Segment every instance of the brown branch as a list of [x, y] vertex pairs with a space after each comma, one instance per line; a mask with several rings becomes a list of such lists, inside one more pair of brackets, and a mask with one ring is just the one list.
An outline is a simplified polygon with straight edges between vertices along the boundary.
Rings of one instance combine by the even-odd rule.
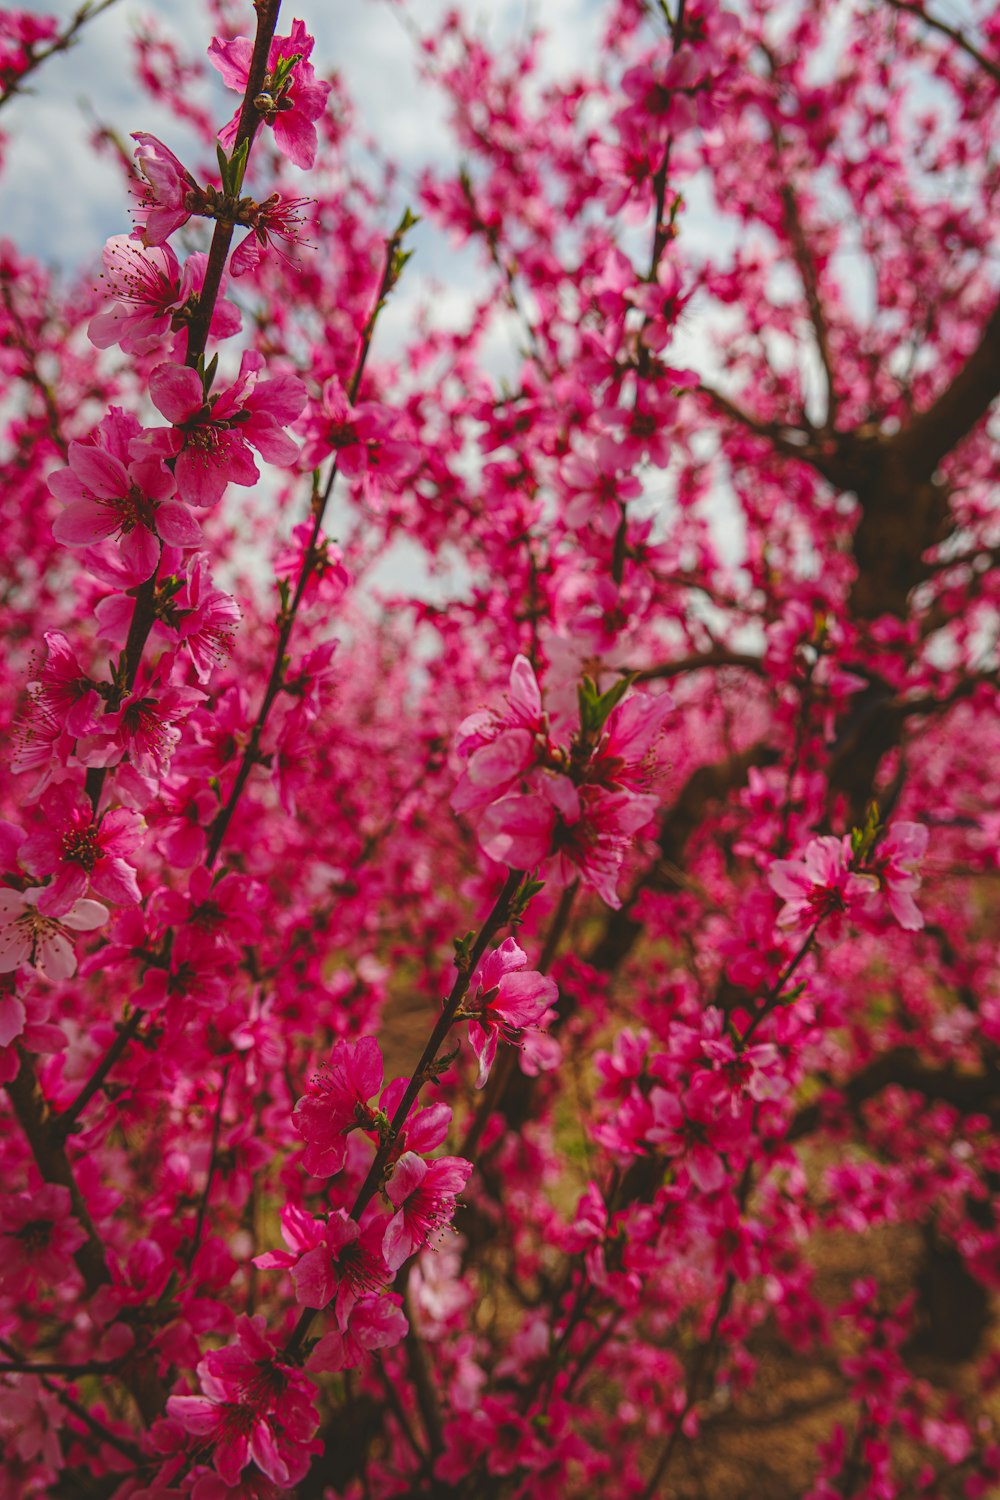
[[987, 58], [968, 38], [963, 31], [929, 14], [924, 10], [906, 0], [885, 0], [889, 5], [898, 12], [909, 16], [924, 23], [930, 28], [947, 37], [981, 67], [996, 83], [1000, 84], [1000, 65]]
[[928, 481], [943, 458], [972, 431], [1000, 392], [1000, 301], [998, 301], [983, 331], [979, 343], [952, 381], [931, 406], [916, 416], [912, 422], [885, 441], [912, 474]]
[[809, 463], [816, 467], [820, 465], [820, 455], [808, 433], [802, 429], [781, 423], [766, 422], [752, 416], [716, 389], [704, 383], [700, 383], [697, 390], [708, 399], [718, 412], [770, 444], [775, 450], [785, 456]]
[[689, 655], [638, 672], [635, 680], [640, 682], [669, 679], [691, 672], [720, 667], [739, 667], [766, 678], [770, 675], [761, 657], [717, 647], [707, 652]]
[[50, 57], [67, 50], [75, 43], [82, 28], [114, 4], [117, 0], [100, 0], [95, 4], [87, 0], [73, 16], [64, 31], [56, 36], [47, 46], [36, 52], [29, 47], [27, 65], [18, 73], [13, 74], [9, 82], [3, 81], [0, 91], [0, 108], [21, 91], [25, 79]]

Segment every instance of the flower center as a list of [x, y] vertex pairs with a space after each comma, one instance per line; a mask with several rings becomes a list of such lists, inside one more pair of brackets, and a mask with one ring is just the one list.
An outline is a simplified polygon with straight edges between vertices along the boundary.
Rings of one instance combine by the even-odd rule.
[[92, 827], [69, 830], [62, 835], [64, 858], [71, 862], [79, 864], [88, 872], [92, 871], [98, 861], [104, 856], [95, 831]]

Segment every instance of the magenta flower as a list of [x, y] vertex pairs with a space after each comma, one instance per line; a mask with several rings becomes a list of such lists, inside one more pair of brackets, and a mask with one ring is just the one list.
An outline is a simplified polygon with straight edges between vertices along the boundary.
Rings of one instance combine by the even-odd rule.
[[72, 1215], [69, 1190], [63, 1186], [44, 1184], [30, 1193], [8, 1194], [0, 1205], [0, 1280], [8, 1297], [23, 1291], [40, 1277], [54, 1285], [62, 1285], [70, 1256], [85, 1242], [86, 1234]]
[[265, 1334], [265, 1318], [259, 1315], [237, 1319], [237, 1342], [207, 1354], [197, 1368], [203, 1396], [170, 1396], [166, 1412], [189, 1432], [212, 1442], [214, 1467], [226, 1484], [235, 1485], [246, 1465], [252, 1462], [273, 1482], [283, 1487], [298, 1484], [308, 1471], [310, 1456], [321, 1446], [312, 1439], [318, 1425], [312, 1384], [299, 1368], [285, 1363]]
[[47, 656], [38, 678], [29, 688], [35, 706], [42, 714], [58, 722], [69, 735], [76, 737], [92, 731], [104, 706], [96, 684], [83, 670], [65, 635], [57, 630], [44, 634]]
[[383, 1216], [374, 1217], [363, 1229], [341, 1208], [330, 1214], [322, 1241], [302, 1255], [291, 1272], [298, 1302], [313, 1308], [324, 1308], [335, 1298], [335, 1311], [340, 1331], [346, 1330], [353, 1306], [361, 1297], [383, 1290], [389, 1278], [389, 1269], [382, 1254], [382, 1243], [387, 1229]]
[[621, 904], [616, 884], [633, 835], [649, 821], [657, 807], [656, 797], [609, 791], [593, 786], [575, 787], [567, 776], [538, 772], [532, 780], [533, 792], [502, 797], [486, 810], [479, 825], [479, 845], [490, 858], [515, 868], [534, 869], [552, 855], [557, 858], [560, 877], [564, 884], [579, 877], [616, 910]]
[[293, 1116], [295, 1127], [307, 1142], [303, 1160], [306, 1171], [316, 1176], [330, 1176], [341, 1169], [346, 1155], [348, 1133], [356, 1129], [369, 1130], [375, 1128], [376, 1112], [369, 1102], [382, 1086], [383, 1060], [377, 1041], [368, 1035], [356, 1041], [338, 1042], [332, 1050], [329, 1062], [309, 1083], [307, 1093], [297, 1101]]
[[470, 978], [469, 990], [459, 1014], [470, 1017], [469, 1039], [480, 1065], [475, 1087], [482, 1088], [487, 1081], [501, 1037], [515, 1043], [523, 1027], [537, 1025], [558, 997], [558, 988], [553, 980], [535, 971], [524, 970], [528, 957], [512, 938], [507, 938], [500, 947], [487, 954]]
[[175, 490], [175, 480], [159, 457], [129, 458], [123, 437], [138, 437], [142, 431], [135, 419], [113, 407], [111, 417], [103, 420], [98, 435], [101, 446], [73, 441], [68, 448], [69, 467], [55, 471], [48, 480], [49, 490], [67, 505], [52, 525], [55, 539], [69, 546], [89, 546], [112, 537], [117, 537], [128, 584], [144, 582], [155, 571], [160, 555], [160, 539], [183, 548], [199, 544], [202, 532], [184, 505], [170, 498]]
[[293, 463], [299, 453], [296, 444], [282, 429], [300, 414], [307, 398], [304, 385], [291, 374], [257, 382], [265, 361], [256, 351], [244, 351], [238, 378], [230, 387], [206, 399], [200, 377], [193, 369], [175, 364], [158, 365], [150, 375], [150, 393], [155, 406], [174, 426], [147, 434], [143, 446], [160, 458], [177, 460], [174, 471], [180, 493], [191, 505], [206, 508], [218, 503], [230, 481], [250, 487], [261, 477], [250, 451], [250, 444], [268, 461], [284, 466]]
[[851, 855], [850, 839], [832, 836], [823, 836], [809, 842], [801, 858], [775, 861], [770, 867], [768, 881], [774, 891], [786, 901], [777, 918], [778, 926], [788, 930], [795, 939], [805, 939], [815, 927], [818, 941], [825, 946], [834, 945], [844, 936], [846, 924], [863, 909], [877, 885], [874, 877], [854, 873], [850, 867]]
[[455, 1210], [457, 1193], [461, 1191], [472, 1172], [472, 1163], [458, 1157], [445, 1156], [428, 1162], [414, 1152], [408, 1151], [400, 1157], [386, 1186], [386, 1194], [398, 1209], [385, 1230], [383, 1253], [390, 1271], [394, 1272], [425, 1243], [451, 1221]]
[[400, 1343], [407, 1333], [408, 1325], [398, 1294], [365, 1294], [355, 1305], [346, 1329], [335, 1328], [321, 1338], [309, 1358], [308, 1367], [314, 1372], [339, 1371], [356, 1367], [368, 1352], [394, 1346]]
[[[57, 918], [45, 914], [37, 908], [44, 891], [36, 887], [22, 892], [0, 887], [0, 973], [11, 973], [23, 964], [31, 964], [46, 978], [56, 981], [70, 978], [76, 971], [76, 957], [68, 931], [92, 931], [104, 925], [111, 914], [99, 901], [76, 899]], [[0, 1003], [0, 1047], [7, 1046], [23, 1029], [25, 1013], [22, 1005], [15, 1000], [13, 1005]]]
[[83, 789], [67, 782], [51, 787], [38, 803], [45, 823], [21, 845], [20, 858], [24, 868], [36, 875], [54, 875], [54, 881], [39, 895], [39, 910], [47, 915], [63, 918], [89, 888], [116, 905], [136, 903], [141, 898], [134, 867], [127, 860], [141, 842], [146, 823], [138, 813], [117, 807], [96, 818]]
[[493, 802], [516, 784], [540, 758], [548, 757], [550, 750], [540, 691], [531, 664], [524, 656], [517, 655], [511, 668], [506, 709], [499, 711], [481, 710], [467, 717], [459, 726], [456, 737], [456, 750], [466, 767], [450, 799], [453, 809], [459, 812], [479, 810]]
[[142, 664], [132, 690], [123, 700], [118, 710], [104, 715], [98, 733], [78, 745], [79, 756], [92, 766], [110, 766], [119, 764], [125, 757], [143, 776], [160, 777], [166, 773], [181, 733], [179, 725], [206, 696], [200, 689], [177, 687], [160, 679], [157, 668]]
[[251, 230], [234, 252], [230, 261], [231, 274], [237, 278], [255, 270], [273, 252], [282, 262], [289, 263], [289, 257], [275, 244], [276, 239], [291, 244], [299, 242], [299, 231], [305, 219], [303, 210], [311, 200], [302, 198], [284, 199], [275, 193], [249, 211], [242, 220]]
[[[269, 51], [268, 70], [259, 99], [269, 99], [269, 107], [261, 111], [265, 123], [273, 127], [276, 147], [298, 167], [308, 169], [314, 165], [318, 144], [314, 122], [323, 114], [331, 85], [317, 79], [309, 60], [315, 40], [308, 34], [302, 21], [293, 19], [290, 35], [274, 38]], [[229, 41], [213, 40], [208, 50], [209, 60], [222, 76], [227, 86], [241, 94], [245, 94], [253, 50], [253, 42], [247, 37], [237, 37]], [[240, 113], [239, 109], [218, 136], [228, 151], [235, 143]], [[281, 68], [282, 61], [298, 57], [289, 71]]]
[[[113, 304], [93, 316], [87, 331], [93, 345], [103, 350], [117, 344], [127, 353], [144, 355], [158, 349], [167, 330], [178, 331], [185, 326], [185, 313], [203, 286], [208, 256], [200, 252], [189, 255], [182, 268], [170, 245], [141, 246], [130, 236], [119, 235], [109, 238], [103, 252], [105, 289]], [[241, 315], [232, 303], [218, 300], [214, 309], [210, 331], [215, 338], [227, 338], [241, 330]]]
[[133, 132], [131, 137], [139, 143], [135, 153], [135, 165], [140, 175], [129, 184], [136, 203], [133, 213], [136, 223], [135, 237], [148, 247], [160, 245], [193, 215], [203, 212], [205, 205], [204, 193], [177, 157], [157, 138], [145, 132]]

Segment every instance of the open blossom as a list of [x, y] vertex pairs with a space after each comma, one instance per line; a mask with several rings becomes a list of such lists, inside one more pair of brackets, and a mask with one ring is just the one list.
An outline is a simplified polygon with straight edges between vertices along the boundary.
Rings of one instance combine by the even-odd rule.
[[97, 818], [83, 789], [68, 782], [49, 788], [38, 805], [45, 823], [22, 844], [19, 856], [24, 867], [36, 876], [53, 875], [55, 880], [39, 895], [40, 912], [65, 919], [75, 902], [90, 889], [115, 904], [139, 902], [140, 894], [134, 867], [128, 861], [141, 842], [146, 823], [138, 813], [122, 807], [112, 809]]
[[70, 1194], [67, 1187], [45, 1183], [30, 1193], [6, 1194], [0, 1208], [0, 1282], [8, 1296], [23, 1291], [39, 1277], [58, 1286], [65, 1276], [68, 1260], [85, 1240], [86, 1235], [79, 1223], [71, 1214]]
[[[208, 257], [200, 251], [189, 255], [182, 267], [170, 244], [141, 246], [131, 236], [117, 235], [107, 240], [103, 253], [103, 289], [112, 302], [91, 319], [87, 333], [97, 348], [104, 349], [117, 344], [126, 352], [139, 355], [154, 352], [161, 344], [166, 331], [183, 329], [186, 313], [203, 286]], [[222, 300], [225, 283], [223, 278], [209, 331], [216, 338], [226, 338], [240, 331], [241, 313], [232, 303]]]
[[804, 939], [815, 927], [817, 940], [824, 946], [830, 946], [840, 941], [850, 920], [864, 909], [876, 885], [873, 877], [855, 873], [851, 868], [852, 850], [848, 837], [823, 836], [811, 841], [800, 858], [774, 861], [768, 873], [769, 885], [785, 902], [777, 918], [778, 926], [788, 930], [795, 939]]
[[324, 1308], [332, 1301], [340, 1331], [346, 1330], [353, 1306], [362, 1296], [382, 1291], [389, 1279], [389, 1269], [381, 1252], [386, 1226], [385, 1216], [375, 1216], [362, 1228], [343, 1209], [332, 1212], [322, 1229], [323, 1239], [303, 1254], [291, 1271], [297, 1300], [308, 1307]]
[[308, 1361], [309, 1369], [316, 1372], [337, 1371], [354, 1368], [362, 1362], [366, 1353], [395, 1346], [406, 1336], [409, 1326], [397, 1293], [368, 1293], [354, 1304], [346, 1329], [335, 1326], [319, 1340]]
[[455, 750], [466, 766], [452, 794], [451, 804], [456, 812], [470, 812], [486, 807], [519, 781], [541, 756], [548, 756], [547, 721], [543, 712], [541, 695], [531, 663], [519, 654], [511, 667], [506, 708], [500, 711], [480, 710], [467, 717], [458, 727]]
[[[100, 902], [88, 899], [76, 899], [55, 918], [37, 909], [44, 890], [36, 887], [23, 892], [0, 887], [0, 973], [11, 973], [23, 964], [30, 964], [51, 981], [71, 978], [76, 970], [76, 956], [68, 933], [74, 931], [92, 931], [107, 923], [110, 913]], [[0, 1047], [8, 1045], [24, 1029], [25, 1013], [22, 1004], [15, 999], [0, 1001]]]
[[169, 1397], [166, 1412], [189, 1432], [212, 1442], [214, 1468], [227, 1484], [236, 1485], [244, 1468], [252, 1461], [273, 1482], [282, 1486], [299, 1484], [309, 1468], [310, 1456], [322, 1445], [312, 1440], [318, 1424], [312, 1384], [296, 1366], [285, 1363], [266, 1335], [263, 1315], [237, 1319], [236, 1342], [206, 1355], [197, 1368], [203, 1395]]
[[175, 686], [161, 679], [158, 668], [142, 664], [131, 692], [124, 697], [118, 710], [104, 715], [98, 733], [81, 742], [78, 748], [79, 755], [88, 765], [103, 767], [117, 765], [125, 758], [144, 776], [159, 777], [166, 773], [181, 734], [180, 725], [187, 717], [193, 707], [204, 699], [205, 694], [198, 689]]
[[157, 366], [150, 375], [150, 395], [158, 410], [174, 425], [148, 434], [143, 444], [163, 460], [176, 459], [174, 471], [180, 495], [193, 506], [210, 507], [219, 502], [229, 482], [251, 486], [261, 477], [251, 453], [251, 445], [269, 462], [289, 466], [299, 454], [296, 444], [282, 429], [299, 415], [307, 398], [304, 385], [290, 374], [259, 381], [265, 362], [259, 352], [244, 351], [238, 377], [232, 385], [206, 399], [200, 375], [188, 367], [170, 363]]
[[[307, 170], [314, 165], [318, 143], [315, 121], [323, 114], [331, 84], [317, 79], [309, 60], [315, 40], [308, 34], [302, 21], [293, 19], [290, 35], [272, 39], [268, 59], [268, 72], [258, 98], [270, 105], [261, 111], [265, 123], [273, 127], [276, 147], [297, 166]], [[243, 95], [246, 90], [253, 51], [253, 42], [247, 37], [236, 37], [229, 41], [213, 40], [208, 50], [211, 63], [218, 70], [227, 86]], [[240, 112], [238, 111], [219, 134], [220, 141], [230, 151], [235, 143]], [[279, 85], [274, 78], [283, 60], [298, 58]]]
[[155, 570], [160, 557], [161, 540], [183, 548], [198, 544], [200, 530], [187, 508], [172, 498], [176, 487], [174, 477], [159, 456], [130, 457], [127, 444], [143, 431], [134, 417], [115, 407], [99, 427], [96, 443], [71, 442], [68, 453], [68, 467], [55, 471], [48, 479], [49, 490], [66, 505], [53, 524], [53, 536], [63, 544], [74, 547], [91, 546], [111, 538], [117, 539], [125, 575], [123, 582], [132, 585], [145, 581]]
[[104, 704], [96, 684], [83, 669], [64, 634], [58, 631], [45, 632], [46, 660], [37, 677], [29, 686], [33, 703], [41, 713], [58, 721], [70, 736], [79, 736], [92, 730]]
[[923, 928], [924, 920], [913, 898], [913, 893], [920, 888], [921, 878], [916, 866], [926, 853], [928, 841], [928, 830], [925, 826], [911, 822], [897, 822], [892, 825], [877, 844], [868, 867], [879, 883], [894, 917], [903, 929], [914, 932]]
[[135, 154], [135, 164], [140, 176], [129, 185], [136, 203], [133, 212], [136, 223], [135, 237], [147, 246], [158, 246], [204, 207], [204, 194], [191, 175], [175, 155], [156, 137], [146, 132], [133, 132], [132, 137], [138, 144]]
[[346, 1155], [348, 1132], [359, 1128], [365, 1130], [375, 1128], [376, 1112], [369, 1103], [381, 1087], [383, 1075], [382, 1055], [376, 1039], [369, 1036], [337, 1043], [332, 1050], [329, 1062], [309, 1083], [307, 1092], [296, 1104], [293, 1119], [296, 1128], [307, 1142], [304, 1158], [305, 1169], [313, 1175], [328, 1176], [340, 1170]]
[[255, 270], [272, 252], [281, 260], [287, 263], [289, 258], [280, 250], [275, 242], [281, 240], [291, 244], [299, 242], [299, 231], [305, 219], [304, 210], [311, 200], [299, 198], [282, 199], [276, 192], [259, 204], [254, 205], [241, 219], [251, 231], [233, 253], [230, 262], [231, 274], [237, 278]]
[[528, 957], [512, 938], [507, 938], [502, 945], [485, 956], [470, 978], [468, 993], [463, 1003], [462, 1014], [470, 1017], [469, 1040], [480, 1063], [476, 1087], [484, 1087], [495, 1058], [500, 1037], [513, 1042], [523, 1027], [537, 1025], [559, 996], [554, 980], [535, 971], [525, 969]]
[[383, 1253], [389, 1269], [394, 1272], [425, 1243], [435, 1236], [453, 1217], [457, 1196], [472, 1173], [472, 1163], [458, 1157], [445, 1156], [428, 1162], [414, 1152], [408, 1151], [400, 1157], [386, 1186], [386, 1193], [397, 1210], [384, 1232]]

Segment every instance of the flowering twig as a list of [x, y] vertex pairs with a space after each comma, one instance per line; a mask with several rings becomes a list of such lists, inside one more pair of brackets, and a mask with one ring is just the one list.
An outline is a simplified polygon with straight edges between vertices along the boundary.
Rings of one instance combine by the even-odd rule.
[[51, 56], [69, 49], [76, 41], [82, 28], [116, 3], [115, 0], [85, 0], [63, 31], [44, 47], [36, 51], [33, 46], [29, 48], [25, 66], [10, 78], [0, 80], [0, 108], [21, 90], [25, 79]]

